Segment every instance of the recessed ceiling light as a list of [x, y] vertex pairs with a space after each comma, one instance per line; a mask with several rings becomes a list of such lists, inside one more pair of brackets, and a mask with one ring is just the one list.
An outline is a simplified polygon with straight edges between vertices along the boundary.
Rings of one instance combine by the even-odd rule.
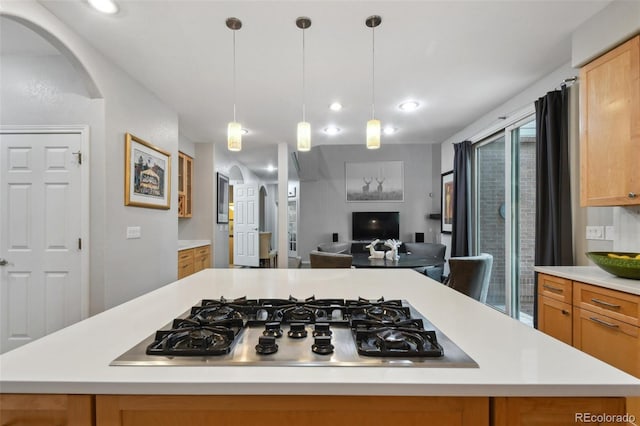
[[247, 129], [243, 128], [242, 130], [241, 128], [241, 133], [244, 135], [246, 135], [250, 132]]
[[267, 171], [269, 172], [273, 172], [278, 169], [271, 164], [270, 163], [267, 167]]
[[324, 132], [329, 135], [335, 135], [341, 132], [341, 129], [335, 126], [329, 126], [324, 129]]
[[118, 12], [118, 7], [116, 3], [112, 0], [88, 0], [88, 3], [95, 9], [102, 13], [107, 14], [114, 14]]
[[338, 102], [333, 102], [329, 107], [331, 110], [336, 111], [340, 111], [342, 108], [342, 104]]
[[398, 107], [399, 109], [403, 111], [408, 112], [416, 110], [419, 106], [420, 104], [416, 101], [408, 101], [401, 103]]
[[389, 135], [394, 134], [397, 130], [398, 129], [391, 126], [385, 126], [383, 130], [383, 132], [385, 135]]

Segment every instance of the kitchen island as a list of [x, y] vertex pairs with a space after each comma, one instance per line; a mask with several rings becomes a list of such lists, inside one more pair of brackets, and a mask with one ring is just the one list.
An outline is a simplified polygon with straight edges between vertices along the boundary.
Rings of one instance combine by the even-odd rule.
[[[173, 424], [212, 424], [212, 417], [219, 424], [276, 424], [283, 421], [307, 424], [345, 424], [349, 419], [378, 425], [384, 419], [405, 424], [519, 424], [518, 419], [527, 418], [530, 424], [545, 424], [546, 419], [574, 424], [575, 413], [625, 414], [624, 396], [640, 395], [639, 380], [411, 270], [207, 269], [154, 291], [0, 356], [0, 379], [2, 423], [11, 415], [51, 404], [70, 416], [95, 413], [96, 425]], [[478, 363], [479, 368], [332, 367], [202, 366], [109, 366], [112, 361], [204, 298], [286, 298], [290, 295], [300, 298], [378, 298], [407, 300], [432, 323]], [[534, 413], [539, 422], [530, 422]], [[178, 420], [186, 413], [188, 420]]]

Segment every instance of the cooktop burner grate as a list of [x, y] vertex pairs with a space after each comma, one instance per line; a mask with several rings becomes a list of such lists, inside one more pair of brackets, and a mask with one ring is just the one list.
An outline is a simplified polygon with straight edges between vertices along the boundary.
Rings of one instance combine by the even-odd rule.
[[359, 298], [355, 300], [310, 298], [298, 299], [291, 296], [287, 299], [249, 299], [245, 297], [234, 299], [204, 299], [171, 323], [113, 361], [112, 365], [225, 365], [318, 366], [408, 366], [431, 367], [478, 367], [475, 362], [406, 301], [378, 299], [374, 300]]

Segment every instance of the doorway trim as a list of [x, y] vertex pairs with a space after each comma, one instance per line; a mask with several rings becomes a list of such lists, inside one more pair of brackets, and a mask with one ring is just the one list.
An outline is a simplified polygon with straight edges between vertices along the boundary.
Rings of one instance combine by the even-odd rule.
[[81, 194], [81, 230], [82, 248], [80, 252], [81, 272], [80, 270], [81, 288], [81, 293], [80, 297], [81, 303], [81, 313], [82, 319], [86, 319], [89, 315], [90, 291], [90, 213], [90, 131], [89, 125], [0, 125], [0, 134], [79, 134], [81, 137], [81, 156], [82, 160], [81, 175], [81, 186], [80, 190]]

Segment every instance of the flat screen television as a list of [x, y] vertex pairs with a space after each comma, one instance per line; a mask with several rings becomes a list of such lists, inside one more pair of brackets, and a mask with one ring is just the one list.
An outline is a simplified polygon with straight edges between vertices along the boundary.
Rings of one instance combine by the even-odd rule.
[[380, 239], [399, 239], [399, 212], [352, 212], [352, 239], [358, 241]]

